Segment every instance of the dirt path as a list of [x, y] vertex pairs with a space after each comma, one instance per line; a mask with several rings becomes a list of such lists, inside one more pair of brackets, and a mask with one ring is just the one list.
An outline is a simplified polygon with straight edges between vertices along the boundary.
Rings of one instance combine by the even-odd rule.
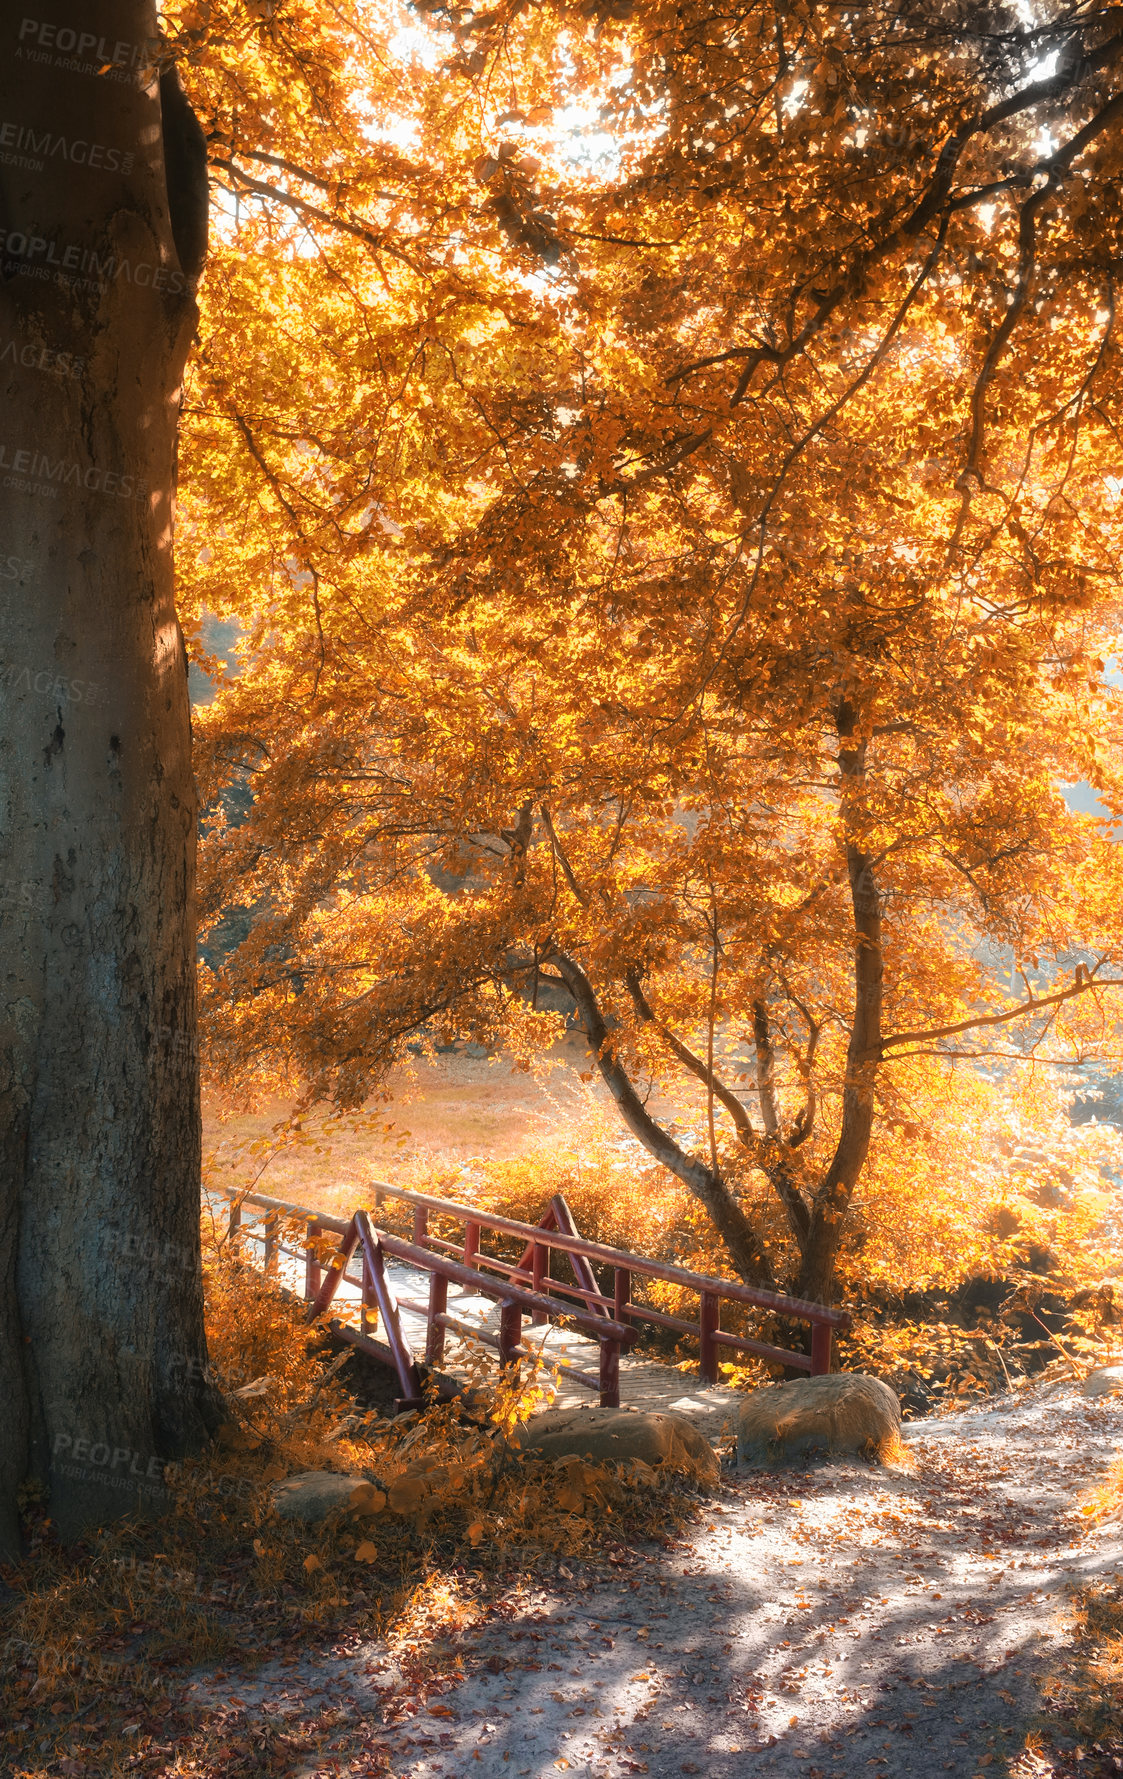
[[671, 1552], [626, 1553], [559, 1577], [556, 1591], [512, 1598], [461, 1640], [429, 1651], [447, 1671], [440, 1690], [419, 1697], [411, 1663], [374, 1646], [332, 1653], [238, 1687], [241, 1701], [280, 1716], [321, 1699], [336, 1713], [378, 1722], [396, 1774], [414, 1779], [553, 1779], [553, 1775], [700, 1774], [722, 1779], [758, 1774], [830, 1779], [923, 1774], [1041, 1779], [1051, 1764], [1024, 1752], [1025, 1727], [1065, 1641], [1066, 1588], [1121, 1567], [1120, 1527], [1092, 1531], [1078, 1513], [1078, 1497], [1123, 1449], [1123, 1398], [1089, 1402], [1066, 1384], [906, 1429], [918, 1466], [910, 1473], [889, 1473], [858, 1464], [770, 1476], [731, 1474], [699, 1528]]

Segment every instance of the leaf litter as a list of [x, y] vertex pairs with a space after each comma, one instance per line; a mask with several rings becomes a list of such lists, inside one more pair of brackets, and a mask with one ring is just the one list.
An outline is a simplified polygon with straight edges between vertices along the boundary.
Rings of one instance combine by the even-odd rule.
[[[371, 1736], [364, 1762], [299, 1771], [391, 1772], [406, 1779], [549, 1779], [555, 1772], [610, 1779], [622, 1774], [806, 1775], [808, 1779], [869, 1779], [870, 1774], [1005, 1775], [1012, 1779], [1116, 1773], [1119, 1761], [1105, 1745], [1069, 1745], [1041, 1708], [1074, 1659], [1072, 1592], [1119, 1576], [1120, 1525], [1090, 1523], [1080, 1506], [1121, 1446], [1123, 1399], [1087, 1400], [1064, 1381], [999, 1397], [955, 1415], [907, 1425], [914, 1468], [890, 1473], [858, 1462], [767, 1474], [730, 1471], [692, 1530], [637, 1549], [607, 1540], [592, 1554], [558, 1563], [549, 1579], [515, 1570], [499, 1592], [474, 1602], [467, 1576], [446, 1576], [393, 1641], [353, 1640], [301, 1653], [236, 1685], [246, 1717], [327, 1705]], [[212, 1671], [194, 1683], [217, 1706], [224, 1685]]]

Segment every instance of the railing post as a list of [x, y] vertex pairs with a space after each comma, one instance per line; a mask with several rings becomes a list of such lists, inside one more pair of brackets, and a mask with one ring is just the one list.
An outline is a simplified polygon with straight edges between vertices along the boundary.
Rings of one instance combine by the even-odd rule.
[[277, 1255], [279, 1218], [277, 1213], [267, 1213], [264, 1225], [264, 1270], [267, 1275], [275, 1274], [277, 1270]]
[[317, 1244], [321, 1233], [319, 1223], [314, 1219], [309, 1219], [306, 1228], [306, 1258], [304, 1294], [306, 1301], [315, 1298], [319, 1291], [322, 1280], [322, 1271]]
[[505, 1366], [513, 1362], [517, 1357], [516, 1350], [521, 1342], [521, 1331], [522, 1313], [519, 1305], [513, 1302], [505, 1301], [501, 1303], [499, 1333], [499, 1352], [501, 1364]]
[[420, 1206], [415, 1209], [413, 1223], [413, 1240], [415, 1245], [423, 1247], [427, 1246], [428, 1222], [428, 1207]]
[[620, 1404], [619, 1376], [620, 1342], [612, 1338], [600, 1338], [600, 1406], [608, 1408], [618, 1408]]
[[[535, 1243], [533, 1247], [532, 1266], [532, 1287], [535, 1292], [541, 1292], [548, 1264], [549, 1251], [543, 1243]], [[534, 1326], [543, 1324], [548, 1320], [545, 1311], [535, 1311], [532, 1318]]]
[[359, 1210], [351, 1223], [363, 1257], [363, 1283], [364, 1317], [366, 1303], [371, 1300], [377, 1304], [382, 1320], [386, 1337], [403, 1390], [399, 1406], [422, 1407], [422, 1382], [412, 1350], [402, 1330], [397, 1300], [386, 1275], [384, 1253], [381, 1236], [371, 1228], [367, 1214]]
[[444, 1355], [445, 1327], [438, 1319], [446, 1314], [449, 1281], [446, 1275], [435, 1271], [431, 1275], [429, 1299], [426, 1350], [426, 1361], [429, 1365], [438, 1366], [442, 1363]]
[[815, 1376], [830, 1373], [832, 1358], [832, 1328], [829, 1322], [815, 1320], [812, 1325], [811, 1366], [810, 1375]]
[[614, 1319], [618, 1322], [625, 1322], [630, 1296], [631, 1274], [629, 1270], [618, 1266], [614, 1272]]
[[[607, 1309], [593, 1300], [601, 1295], [588, 1255], [569, 1249], [563, 1251], [567, 1257], [576, 1282], [585, 1299], [586, 1306], [592, 1313], [607, 1317]], [[557, 1231], [572, 1237], [580, 1236], [571, 1210], [562, 1194], [555, 1194], [550, 1202]]]
[[228, 1225], [228, 1236], [232, 1237], [239, 1231], [241, 1222], [241, 1202], [237, 1198], [231, 1201]]
[[373, 1266], [369, 1259], [365, 1242], [360, 1238], [358, 1249], [360, 1259], [361, 1289], [360, 1330], [364, 1335], [368, 1334], [370, 1322], [369, 1306], [373, 1304], [375, 1308], [375, 1326], [377, 1328], [378, 1304], [373, 1275]]
[[480, 1240], [480, 1225], [472, 1221], [467, 1221], [465, 1229], [465, 1236], [463, 1254], [464, 1264], [473, 1265], [479, 1250]]
[[357, 1220], [353, 1218], [342, 1238], [339, 1248], [331, 1258], [309, 1313], [309, 1318], [313, 1320], [326, 1311], [332, 1301], [360, 1238], [358, 1233]]
[[702, 1378], [707, 1385], [715, 1385], [718, 1381], [718, 1348], [712, 1337], [720, 1327], [720, 1299], [715, 1293], [703, 1293], [701, 1297], [700, 1316], [700, 1368]]

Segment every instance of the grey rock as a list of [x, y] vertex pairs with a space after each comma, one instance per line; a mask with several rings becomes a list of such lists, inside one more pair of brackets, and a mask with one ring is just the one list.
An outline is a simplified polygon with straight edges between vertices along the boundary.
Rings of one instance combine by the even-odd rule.
[[1095, 1368], [1085, 1379], [1082, 1388], [1082, 1393], [1085, 1397], [1096, 1399], [1123, 1392], [1123, 1365]]
[[882, 1380], [862, 1374], [839, 1373], [775, 1384], [750, 1393], [738, 1416], [738, 1459], [741, 1464], [760, 1468], [817, 1454], [824, 1456], [863, 1454], [890, 1461], [900, 1457], [900, 1404], [895, 1394]]
[[273, 1497], [274, 1508], [280, 1517], [316, 1525], [338, 1510], [358, 1509], [370, 1491], [370, 1485], [360, 1476], [314, 1471], [293, 1475], [277, 1485]]
[[546, 1411], [518, 1429], [512, 1441], [524, 1454], [554, 1460], [572, 1455], [593, 1462], [639, 1460], [652, 1467], [687, 1475], [693, 1480], [712, 1485], [720, 1479], [720, 1460], [701, 1431], [684, 1415], [674, 1412], [650, 1412], [592, 1407]]

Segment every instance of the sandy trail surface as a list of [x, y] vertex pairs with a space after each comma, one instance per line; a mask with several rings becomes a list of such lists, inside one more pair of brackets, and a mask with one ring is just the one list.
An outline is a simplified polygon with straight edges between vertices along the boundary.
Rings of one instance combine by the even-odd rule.
[[1052, 1763], [1025, 1750], [1026, 1727], [1067, 1643], [1070, 1587], [1120, 1571], [1120, 1525], [1093, 1528], [1079, 1512], [1081, 1496], [1123, 1451], [1123, 1397], [1088, 1402], [1071, 1383], [995, 1399], [958, 1416], [912, 1423], [905, 1429], [916, 1469], [894, 1473], [857, 1463], [767, 1474], [730, 1471], [699, 1524], [669, 1550], [617, 1551], [590, 1564], [570, 1563], [547, 1592], [514, 1591], [470, 1631], [412, 1655], [366, 1642], [313, 1654], [239, 1685], [239, 1701], [280, 1717], [321, 1701], [335, 1718], [360, 1718], [390, 1755], [392, 1772], [414, 1779], [553, 1779], [554, 1775], [808, 1775], [808, 1779], [940, 1774], [1044, 1779]]

